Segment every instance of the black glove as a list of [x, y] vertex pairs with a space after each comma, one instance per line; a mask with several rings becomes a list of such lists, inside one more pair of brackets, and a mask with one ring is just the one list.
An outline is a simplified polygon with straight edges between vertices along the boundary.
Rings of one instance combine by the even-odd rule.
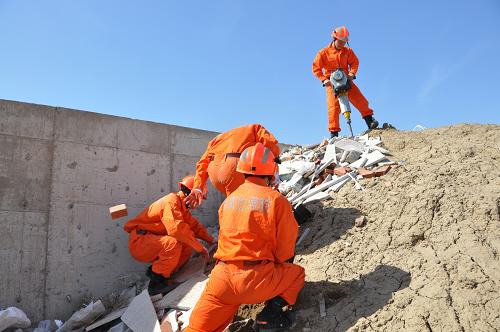
[[281, 160], [280, 160], [279, 156], [278, 156], [274, 158], [274, 162], [278, 164], [281, 164]]

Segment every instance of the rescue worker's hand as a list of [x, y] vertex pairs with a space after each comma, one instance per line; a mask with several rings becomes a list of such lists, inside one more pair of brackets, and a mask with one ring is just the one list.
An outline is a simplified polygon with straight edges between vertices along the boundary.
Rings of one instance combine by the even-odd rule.
[[323, 86], [332, 86], [332, 84], [330, 80], [329, 79], [325, 79], [322, 83], [323, 83]]
[[353, 74], [349, 74], [348, 73], [347, 78], [352, 81], [353, 80], [357, 77]]
[[191, 192], [184, 200], [185, 203], [188, 208], [194, 209], [201, 205], [203, 198], [203, 194], [202, 190], [198, 188], [194, 188]]

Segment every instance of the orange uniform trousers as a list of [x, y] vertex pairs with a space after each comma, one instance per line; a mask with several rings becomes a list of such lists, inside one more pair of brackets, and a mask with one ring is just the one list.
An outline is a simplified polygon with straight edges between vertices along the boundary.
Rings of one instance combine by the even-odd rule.
[[246, 181], [243, 174], [236, 171], [236, 168], [240, 157], [235, 156], [216, 155], [213, 160], [209, 165], [207, 171], [211, 182], [215, 188], [227, 196], [235, 190], [242, 184]]
[[215, 332], [223, 331], [231, 322], [241, 304], [255, 304], [263, 302], [279, 295], [291, 305], [295, 304], [298, 294], [304, 285], [305, 273], [301, 266], [289, 263], [281, 263], [265, 262], [252, 266], [245, 266], [242, 261], [225, 263], [220, 262], [216, 265], [211, 274], [203, 293], [195, 306], [191, 315], [189, 325], [185, 332]]
[[166, 235], [157, 235], [149, 232], [145, 234], [137, 234], [136, 229], [130, 233], [129, 240], [129, 250], [133, 258], [142, 262], [152, 262], [152, 268], [153, 272], [160, 274], [167, 278], [185, 263], [186, 263], [192, 254], [193, 250], [190, 246], [183, 244], [173, 237]]
[[[335, 97], [333, 89], [331, 86], [326, 86], [326, 97], [328, 112], [328, 126], [330, 132], [340, 132], [340, 123], [339, 116], [341, 112], [340, 105], [337, 97]], [[365, 98], [357, 86], [351, 81], [351, 88], [348, 93], [348, 98], [351, 103], [361, 114], [363, 118], [367, 116], [373, 115], [373, 110], [369, 106], [368, 100]]]

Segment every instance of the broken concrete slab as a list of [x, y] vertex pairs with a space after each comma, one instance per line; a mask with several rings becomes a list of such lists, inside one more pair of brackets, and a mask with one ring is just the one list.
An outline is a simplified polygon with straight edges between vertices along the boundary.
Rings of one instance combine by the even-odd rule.
[[97, 302], [92, 302], [84, 308], [76, 312], [71, 316], [69, 320], [64, 323], [56, 332], [68, 332], [83, 328], [89, 325], [103, 314], [106, 310], [104, 306], [100, 300], [96, 301]]
[[199, 274], [192, 277], [167, 294], [160, 300], [154, 303], [155, 309], [169, 308], [176, 309], [182, 309], [184, 310], [193, 308], [203, 291], [208, 280], [208, 278], [203, 274]]
[[[348, 178], [351, 173], [345, 175], [335, 179], [329, 180], [331, 181], [326, 181], [317, 187], [314, 188], [308, 191], [301, 196], [295, 198], [291, 203], [297, 203], [299, 200], [302, 201], [312, 196], [321, 191], [323, 191], [329, 188], [334, 185], [343, 181], [347, 178]], [[355, 172], [351, 172], [354, 174], [355, 174]]]
[[28, 328], [31, 324], [31, 322], [26, 315], [22, 310], [15, 307], [9, 307], [6, 309], [0, 311], [0, 331], [3, 331], [8, 328]]
[[348, 138], [344, 138], [335, 142], [336, 147], [342, 150], [347, 151], [357, 151], [360, 153], [364, 153], [367, 149], [365, 145], [364, 144]]
[[122, 321], [134, 332], [161, 332], [159, 321], [158, 321], [155, 309], [152, 303], [147, 289], [144, 289], [140, 294], [135, 297], [121, 317]]
[[304, 204], [316, 201], [320, 201], [327, 198], [331, 198], [329, 194], [325, 192], [318, 192], [318, 193], [306, 199], [303, 203]]
[[323, 162], [325, 163], [331, 161], [335, 161], [336, 159], [336, 149], [335, 144], [328, 144], [323, 158]]
[[102, 318], [96, 321], [90, 325], [85, 328], [85, 331], [90, 331], [121, 317], [123, 313], [128, 309], [126, 307], [114, 311]]

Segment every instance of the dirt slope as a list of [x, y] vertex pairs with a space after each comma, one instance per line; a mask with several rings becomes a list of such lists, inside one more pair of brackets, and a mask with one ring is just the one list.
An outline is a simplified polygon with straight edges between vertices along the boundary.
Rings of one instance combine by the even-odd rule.
[[[353, 184], [348, 184], [331, 200], [307, 206], [316, 213], [313, 221], [303, 226], [311, 228], [311, 233], [299, 248], [296, 262], [306, 268], [306, 284], [297, 306], [298, 323], [296, 331], [331, 331], [500, 331], [500, 266], [499, 262], [500, 240], [499, 212], [500, 198], [500, 125], [457, 125], [418, 132], [382, 131], [374, 132], [370, 136], [381, 136], [385, 147], [393, 153], [392, 160], [404, 161], [404, 165], [392, 170], [383, 177], [363, 180], [364, 192], [355, 191]], [[327, 317], [320, 318], [318, 301], [322, 293], [325, 299]], [[354, 219], [361, 215], [367, 216], [368, 222], [363, 228], [354, 227]]]

